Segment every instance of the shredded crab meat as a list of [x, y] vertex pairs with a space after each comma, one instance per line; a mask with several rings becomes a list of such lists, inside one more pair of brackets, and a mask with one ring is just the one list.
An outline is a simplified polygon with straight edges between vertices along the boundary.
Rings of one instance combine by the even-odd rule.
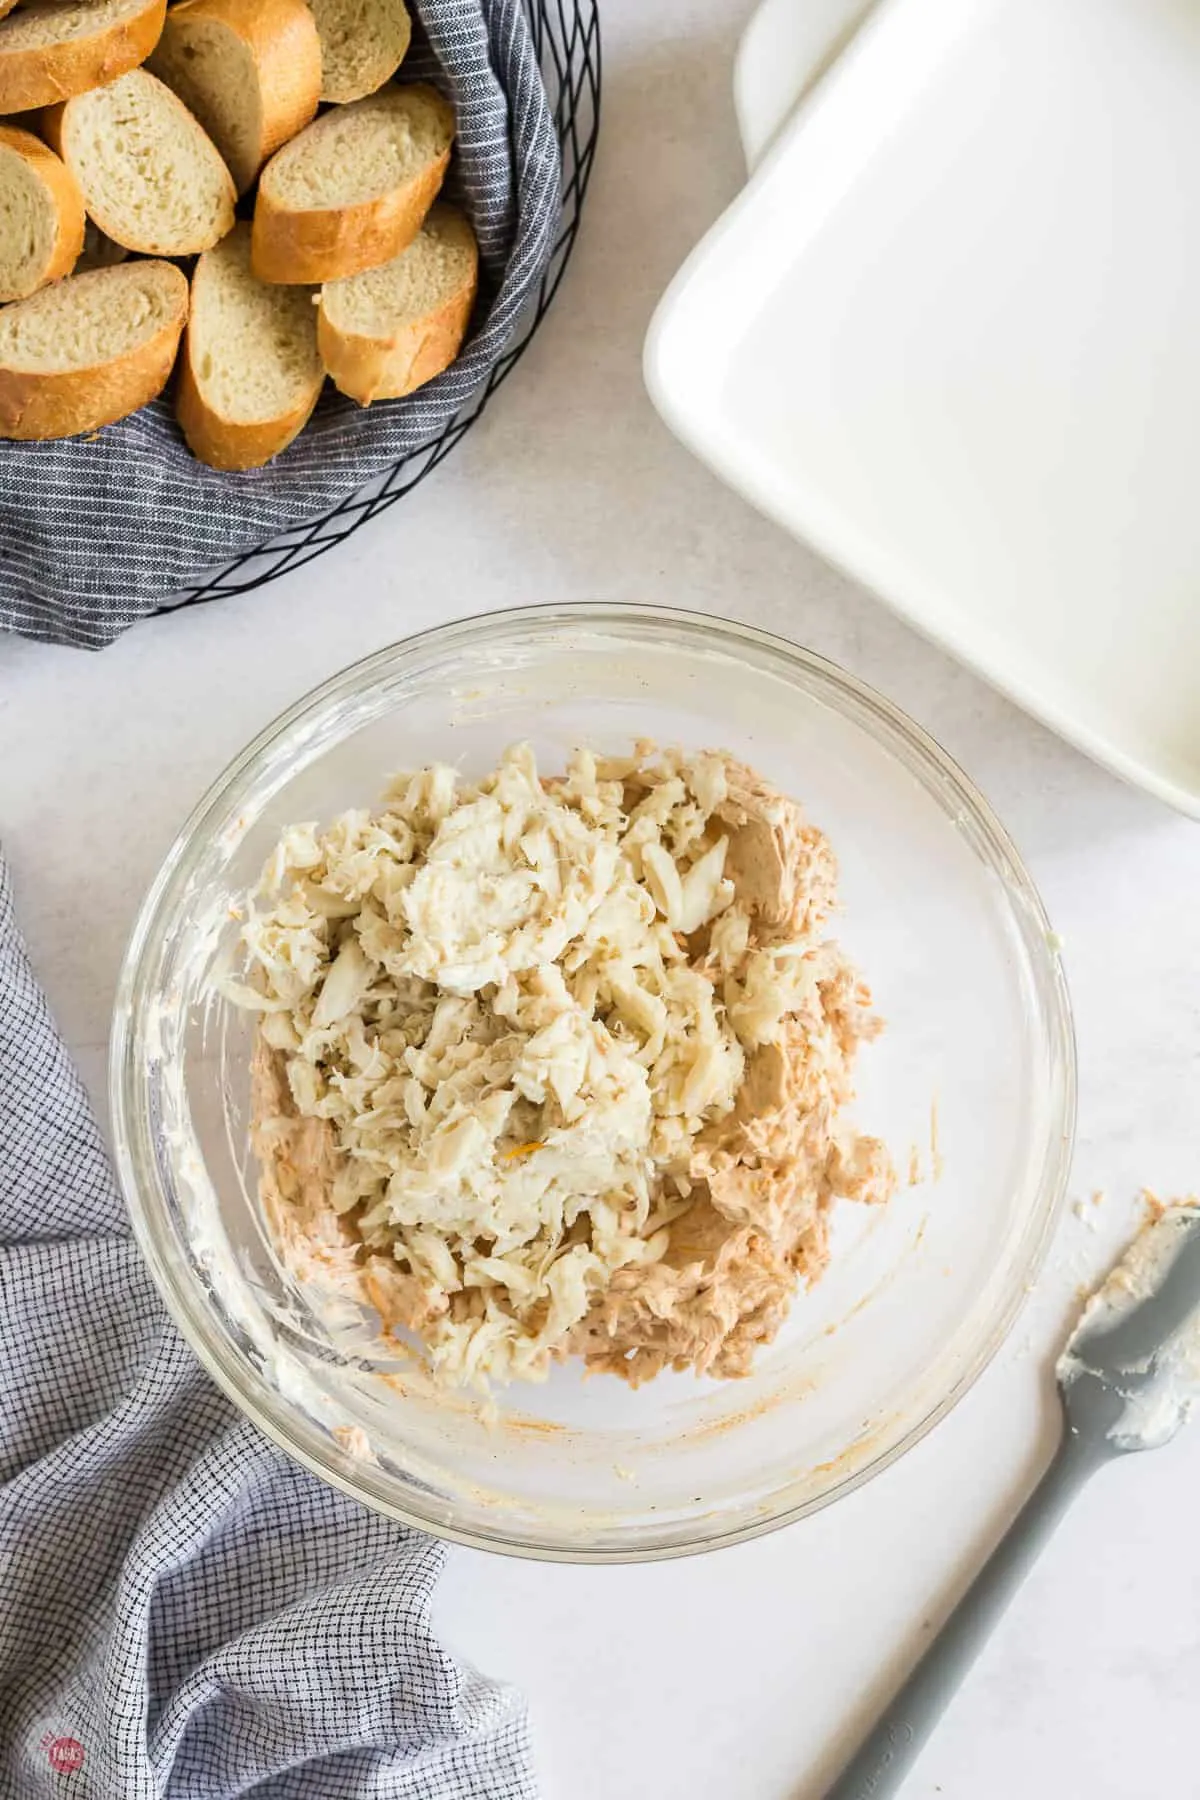
[[414, 1332], [439, 1377], [473, 1384], [543, 1377], [555, 1358], [575, 1353], [636, 1383], [667, 1365], [742, 1374], [754, 1345], [774, 1333], [799, 1276], [817, 1273], [824, 1251], [824, 1212], [837, 1196], [884, 1199], [893, 1180], [883, 1146], [840, 1129], [857, 1043], [876, 1029], [867, 992], [825, 931], [835, 899], [835, 866], [826, 841], [786, 798], [726, 754], [663, 752], [641, 743], [629, 759], [576, 750], [562, 776], [541, 778], [529, 746], [511, 748], [495, 771], [473, 784], [443, 765], [394, 779], [376, 812], [348, 811], [324, 830], [308, 822], [285, 830], [246, 904], [240, 932], [243, 968], [223, 984], [230, 1000], [259, 1013], [253, 1111], [268, 1222], [293, 1268], [332, 1270], [378, 1311], [387, 1329]]

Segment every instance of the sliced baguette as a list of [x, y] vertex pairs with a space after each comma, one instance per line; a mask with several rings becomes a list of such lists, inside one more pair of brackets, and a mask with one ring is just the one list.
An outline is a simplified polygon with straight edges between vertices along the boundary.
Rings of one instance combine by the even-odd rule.
[[308, 0], [319, 32], [323, 74], [321, 98], [325, 102], [348, 103], [377, 92], [395, 74], [409, 48], [412, 30], [411, 20], [403, 0]]
[[345, 277], [391, 260], [414, 238], [443, 181], [454, 136], [454, 110], [432, 86], [388, 87], [378, 94], [324, 114], [267, 162], [260, 179], [253, 225], [253, 262], [259, 277], [270, 282], [316, 284]]
[[0, 311], [0, 438], [29, 440], [61, 438], [96, 430], [139, 409], [161, 391], [171, 373], [187, 313], [187, 279], [171, 264], [158, 261], [140, 261], [70, 277]]
[[164, 30], [148, 66], [194, 114], [213, 140], [231, 172], [239, 193], [247, 191], [265, 160], [315, 118], [321, 93], [321, 53], [316, 24], [304, 0], [181, 0], [169, 10]]
[[315, 310], [310, 289], [263, 284], [251, 272], [249, 224], [238, 224], [222, 243], [199, 258], [192, 278], [191, 305], [176, 399], [177, 416], [191, 449], [200, 460], [222, 471], [260, 467], [286, 448], [310, 418], [325, 375], [317, 348]]
[[324, 365], [340, 390], [365, 406], [377, 399], [401, 397], [448, 368], [459, 352], [477, 291], [479, 254], [470, 224], [458, 210], [440, 203], [432, 208], [415, 240], [395, 259], [382, 267], [324, 286], [318, 312], [318, 341]]
[[58, 157], [30, 132], [0, 123], [0, 302], [19, 300], [32, 294], [39, 288], [70, 273], [83, 249], [85, 225], [83, 202], [75, 180]]
[[43, 115], [43, 131], [78, 181], [88, 214], [105, 235], [124, 248], [152, 256], [181, 256], [198, 253], [218, 242], [232, 228], [236, 195], [233, 180], [217, 149], [199, 123], [164, 83], [144, 69], [136, 69], [106, 86], [78, 96]]
[[0, 115], [48, 106], [110, 81], [141, 64], [155, 46], [163, 28], [166, 0], [42, 0], [24, 5], [0, 22]]

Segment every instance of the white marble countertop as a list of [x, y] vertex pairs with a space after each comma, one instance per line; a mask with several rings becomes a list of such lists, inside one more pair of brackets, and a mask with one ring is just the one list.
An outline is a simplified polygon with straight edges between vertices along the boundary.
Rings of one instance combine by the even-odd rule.
[[[731, 55], [749, 0], [606, 0], [606, 95], [602, 145], [582, 240], [562, 293], [531, 354], [456, 456], [415, 493], [332, 555], [256, 595], [140, 626], [100, 656], [0, 641], [0, 828], [31, 953], [70, 1044], [98, 1096], [117, 964], [139, 899], [172, 835], [203, 788], [262, 723], [333, 669], [417, 628], [497, 606], [582, 598], [658, 601], [732, 615], [813, 646], [876, 684], [940, 738], [988, 794], [1024, 851], [1066, 945], [1082, 1059], [1076, 1194], [1106, 1193], [1092, 1232], [1069, 1212], [1039, 1288], [996, 1363], [949, 1419], [888, 1473], [813, 1519], [734, 1551], [649, 1568], [565, 1569], [455, 1551], [437, 1604], [442, 1631], [457, 1650], [528, 1690], [547, 1800], [809, 1800], [824, 1771], [942, 1613], [1047, 1457], [1055, 1415], [1044, 1369], [1079, 1288], [1129, 1233], [1141, 1185], [1169, 1195], [1200, 1184], [1200, 830], [1102, 774], [905, 629], [878, 604], [721, 489], [660, 427], [640, 387], [639, 346], [652, 305], [682, 256], [735, 191], [742, 174], [729, 91]], [[1173, 1518], [1190, 1516], [1200, 1481], [1200, 1427], [1164, 1450], [1105, 1470], [1082, 1499], [967, 1683], [904, 1791], [915, 1799], [1137, 1800], [1195, 1791], [1195, 1693], [1200, 1690], [1200, 1546]]]

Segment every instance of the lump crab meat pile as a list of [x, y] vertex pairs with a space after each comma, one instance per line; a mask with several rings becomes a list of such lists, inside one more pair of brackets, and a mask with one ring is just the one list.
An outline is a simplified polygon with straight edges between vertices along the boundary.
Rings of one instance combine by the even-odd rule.
[[251, 898], [240, 931], [245, 970], [223, 984], [228, 997], [260, 1015], [253, 1073], [254, 1136], [265, 1216], [282, 1259], [299, 1279], [320, 1277], [371, 1305], [387, 1330], [414, 1333], [440, 1379], [477, 1384], [543, 1377], [554, 1360], [572, 1355], [637, 1385], [667, 1367], [737, 1377], [778, 1330], [799, 1281], [812, 1281], [827, 1260], [827, 1220], [835, 1200], [885, 1201], [895, 1182], [885, 1147], [844, 1124], [858, 1045], [878, 1030], [868, 991], [827, 931], [837, 878], [830, 846], [794, 803], [728, 754], [663, 752], [641, 743], [627, 759], [575, 751], [563, 776], [540, 778], [531, 749], [518, 745], [477, 784], [439, 765], [393, 781], [378, 810], [286, 830]]

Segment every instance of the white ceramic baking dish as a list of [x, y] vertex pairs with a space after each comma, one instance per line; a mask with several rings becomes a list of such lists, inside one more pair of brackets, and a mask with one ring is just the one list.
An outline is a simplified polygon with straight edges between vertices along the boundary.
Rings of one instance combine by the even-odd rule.
[[684, 265], [657, 310], [646, 345], [646, 382], [668, 425], [756, 506], [870, 585], [902, 615], [1093, 757], [1187, 813], [1200, 817], [1200, 375], [1200, 165], [1200, 12], [1172, 0], [881, 0], [780, 131], [750, 184]]

